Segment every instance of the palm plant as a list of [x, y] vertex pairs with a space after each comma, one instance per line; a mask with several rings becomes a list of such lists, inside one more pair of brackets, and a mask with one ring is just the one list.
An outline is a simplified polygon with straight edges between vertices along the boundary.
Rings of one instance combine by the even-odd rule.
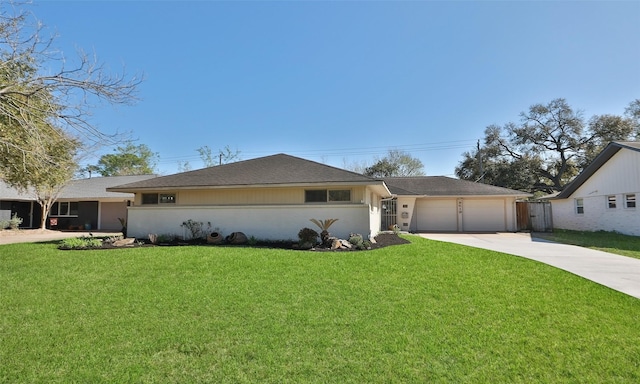
[[314, 219], [310, 219], [311, 222], [318, 226], [321, 230], [320, 237], [321, 235], [322, 243], [326, 244], [330, 235], [328, 231], [329, 227], [338, 220], [337, 218], [335, 219], [328, 219], [322, 220]]

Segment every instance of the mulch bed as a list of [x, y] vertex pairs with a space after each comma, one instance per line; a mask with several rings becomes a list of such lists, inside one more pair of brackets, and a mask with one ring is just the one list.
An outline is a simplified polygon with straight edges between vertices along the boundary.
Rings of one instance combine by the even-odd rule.
[[[147, 241], [139, 241], [127, 246], [117, 247], [110, 244], [104, 244], [99, 248], [90, 248], [74, 249], [76, 250], [99, 249], [111, 249], [134, 248], [145, 247], [168, 246], [185, 246], [189, 245], [218, 246], [241, 247], [250, 245], [241, 245], [219, 244], [215, 245], [207, 244], [205, 240], [190, 241], [188, 242], [176, 240], [168, 243], [152, 244]], [[371, 244], [371, 249], [377, 249], [389, 246], [400, 245], [410, 243], [409, 241], [400, 237], [396, 234], [392, 232], [384, 232], [375, 237], [376, 242]], [[289, 241], [260, 241], [250, 246], [258, 247], [282, 249], [297, 249], [297, 243]], [[300, 250], [304, 251], [343, 252], [358, 251], [356, 248], [348, 249], [342, 249], [334, 250], [327, 248], [317, 247], [310, 250]]]

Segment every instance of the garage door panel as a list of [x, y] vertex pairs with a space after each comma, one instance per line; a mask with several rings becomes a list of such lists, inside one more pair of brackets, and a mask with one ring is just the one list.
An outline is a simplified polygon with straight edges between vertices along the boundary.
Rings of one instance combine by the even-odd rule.
[[416, 224], [419, 231], [445, 231], [454, 232], [458, 230], [457, 217], [457, 207], [455, 199], [423, 199], [417, 201], [416, 206], [417, 219]]
[[463, 212], [462, 219], [464, 231], [506, 231], [505, 216], [505, 204], [503, 199], [481, 199], [475, 200], [465, 199], [463, 202]]

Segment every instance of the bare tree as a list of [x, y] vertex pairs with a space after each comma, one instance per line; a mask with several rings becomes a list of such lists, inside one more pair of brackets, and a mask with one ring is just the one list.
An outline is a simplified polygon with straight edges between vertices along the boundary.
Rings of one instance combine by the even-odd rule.
[[[55, 36], [45, 36], [45, 27], [23, 8], [26, 4], [2, 1], [0, 5], [0, 112], [3, 127], [0, 131], [0, 146], [13, 151], [0, 152], [1, 161], [6, 161], [7, 152], [17, 153], [24, 157], [34, 153], [40, 153], [40, 166], [58, 162], [51, 152], [42, 147], [43, 140], [35, 140], [28, 144], [19, 142], [14, 138], [23, 136], [42, 138], [57, 134], [60, 139], [73, 138], [87, 144], [116, 144], [119, 135], [103, 133], [90, 120], [92, 110], [98, 103], [105, 102], [109, 104], [132, 104], [137, 100], [135, 92], [142, 79], [138, 77], [128, 78], [125, 72], [114, 75], [108, 73], [105, 66], [94, 57], [80, 51], [72, 65], [61, 51], [54, 49]], [[64, 131], [68, 135], [59, 135]]]

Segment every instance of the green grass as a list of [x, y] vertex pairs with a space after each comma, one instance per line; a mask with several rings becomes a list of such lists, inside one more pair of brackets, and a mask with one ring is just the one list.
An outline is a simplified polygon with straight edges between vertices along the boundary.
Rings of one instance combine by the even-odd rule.
[[0, 382], [20, 383], [117, 382], [319, 383], [498, 382], [584, 382], [631, 383], [640, 382], [640, 301], [546, 265], [508, 255], [409, 236], [413, 243], [365, 252], [307, 252], [253, 248], [213, 247], [162, 247], [115, 250], [61, 251], [53, 244], [21, 244], [0, 246]]
[[558, 229], [554, 229], [554, 233], [536, 233], [535, 236], [554, 241], [566, 244], [570, 244], [621, 255], [640, 259], [640, 237], [624, 235], [619, 233], [600, 231], [595, 232], [587, 231], [575, 231]]

